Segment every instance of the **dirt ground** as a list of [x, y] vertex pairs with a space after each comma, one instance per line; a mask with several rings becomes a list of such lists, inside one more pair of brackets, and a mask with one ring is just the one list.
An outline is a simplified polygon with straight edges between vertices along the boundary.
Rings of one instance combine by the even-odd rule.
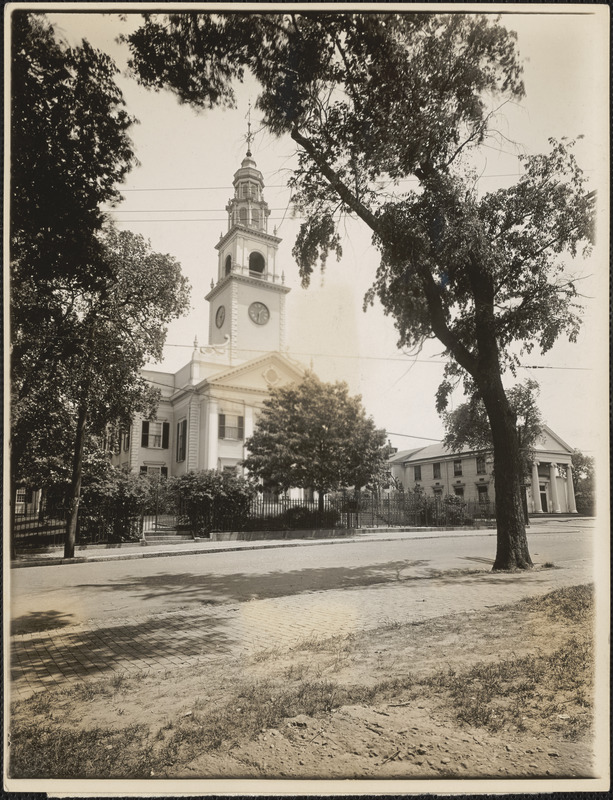
[[592, 665], [593, 612], [591, 587], [570, 587], [545, 596], [469, 614], [456, 614], [406, 626], [393, 623], [356, 636], [306, 641], [291, 650], [263, 651], [248, 659], [224, 659], [184, 671], [124, 676], [40, 694], [12, 706], [11, 777], [307, 778], [592, 777]]

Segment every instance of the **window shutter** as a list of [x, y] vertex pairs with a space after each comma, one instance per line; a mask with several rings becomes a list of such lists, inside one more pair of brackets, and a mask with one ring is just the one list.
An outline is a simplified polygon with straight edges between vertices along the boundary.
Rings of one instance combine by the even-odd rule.
[[163, 478], [167, 478], [168, 476], [168, 470], [167, 466], [162, 466], [161, 469], [161, 477]]
[[218, 436], [221, 440], [225, 438], [225, 418], [226, 420], [225, 414], [218, 414]]
[[186, 457], [187, 447], [187, 418], [181, 422], [182, 428], [182, 458], [184, 461]]
[[239, 415], [238, 420], [238, 437], [237, 437], [239, 440], [243, 440], [244, 436], [244, 417]]
[[141, 447], [148, 447], [149, 435], [149, 421], [142, 421], [142, 426]]
[[162, 427], [162, 449], [169, 449], [169, 428], [170, 426], [168, 422], [163, 422]]

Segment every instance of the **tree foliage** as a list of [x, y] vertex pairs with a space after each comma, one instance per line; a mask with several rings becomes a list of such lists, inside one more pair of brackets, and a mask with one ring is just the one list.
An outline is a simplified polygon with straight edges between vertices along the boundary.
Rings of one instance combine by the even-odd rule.
[[[491, 428], [485, 407], [478, 395], [474, 394], [469, 400], [450, 412], [444, 413], [445, 435], [443, 441], [446, 448], [453, 452], [459, 452], [467, 447], [473, 450], [493, 450], [493, 445]], [[542, 432], [544, 423], [537, 402], [539, 387], [536, 381], [529, 379], [512, 387], [506, 392], [511, 408], [517, 419], [517, 433], [525, 474], [529, 473], [534, 456], [534, 447]]]
[[188, 523], [192, 532], [196, 534], [208, 533], [216, 529], [228, 529], [228, 525], [234, 523], [239, 527], [243, 526], [248, 515], [251, 503], [256, 494], [255, 484], [240, 476], [209, 470], [189, 473], [168, 479], [166, 490], [168, 495], [173, 501], [178, 512]]
[[386, 457], [385, 432], [376, 428], [372, 419], [366, 415], [359, 396], [350, 397], [346, 383], [323, 383], [311, 372], [299, 383], [273, 389], [269, 398], [264, 401], [264, 406], [253, 435], [246, 443], [249, 454], [243, 465], [267, 486], [285, 490], [292, 487], [315, 488], [319, 492], [321, 501], [327, 492], [350, 486], [361, 487], [377, 476]]
[[596, 490], [595, 473], [595, 459], [591, 456], [586, 455], [579, 450], [575, 449], [572, 454], [572, 458], [573, 480], [574, 484], [577, 509], [579, 513], [588, 514], [594, 514], [595, 510], [595, 494]]
[[[262, 85], [258, 102], [265, 126], [275, 134], [288, 134], [299, 146], [299, 163], [290, 182], [295, 208], [305, 218], [294, 251], [304, 283], [330, 250], [339, 252], [338, 225], [344, 214], [354, 214], [369, 227], [382, 258], [366, 303], [378, 297], [397, 327], [400, 345], [418, 345], [431, 336], [441, 341], [450, 360], [440, 402], [460, 379], [470, 394], [478, 390], [491, 425], [494, 450], [498, 535], [495, 569], [531, 567], [520, 498], [522, 470], [515, 416], [504, 391], [501, 374], [536, 345], [545, 353], [560, 335], [576, 338], [580, 320], [575, 281], [566, 273], [564, 255], [586, 254], [592, 237], [593, 202], [569, 141], [552, 142], [549, 154], [524, 158], [524, 174], [514, 186], [480, 195], [469, 168], [471, 151], [496, 137], [494, 104], [518, 100], [524, 91], [515, 39], [494, 17], [477, 14], [308, 12], [275, 14], [175, 14], [150, 18], [129, 38], [133, 68], [147, 86], [166, 87], [197, 108], [234, 100], [231, 83], [249, 69]], [[398, 181], [416, 179], [417, 189], [402, 192]], [[208, 90], [214, 76], [215, 92]]]
[[[118, 70], [108, 55], [96, 50], [85, 40], [80, 47], [70, 48], [61, 43], [44, 15], [16, 9], [12, 14], [10, 211], [11, 215], [11, 262], [15, 283], [26, 282], [28, 290], [40, 297], [44, 284], [75, 278], [82, 286], [87, 278], [93, 285], [104, 273], [104, 262], [96, 232], [102, 228], [104, 219], [101, 203], [113, 204], [122, 199], [117, 186], [136, 162], [127, 129], [136, 121], [127, 112], [122, 94], [114, 79]], [[25, 309], [30, 317], [37, 309], [33, 302]]]

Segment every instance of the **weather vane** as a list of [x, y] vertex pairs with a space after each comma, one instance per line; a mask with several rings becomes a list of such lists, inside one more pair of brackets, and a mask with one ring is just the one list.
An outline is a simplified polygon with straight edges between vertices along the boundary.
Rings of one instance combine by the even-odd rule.
[[248, 131], [246, 139], [247, 143], [247, 157], [252, 157], [251, 148], [251, 143], [253, 140], [254, 136], [251, 132], [251, 101], [249, 100], [247, 117], [248, 123]]

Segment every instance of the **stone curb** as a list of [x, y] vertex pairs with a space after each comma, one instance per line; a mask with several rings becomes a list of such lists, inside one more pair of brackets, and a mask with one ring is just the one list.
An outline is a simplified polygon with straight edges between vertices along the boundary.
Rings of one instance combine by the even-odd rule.
[[[176, 550], [172, 549], [150, 552], [144, 551], [117, 554], [82, 556], [66, 559], [62, 557], [33, 558], [22, 562], [11, 562], [11, 569], [33, 567], [65, 565], [100, 562], [109, 562], [150, 558], [222, 553], [246, 551], [260, 549], [345, 544], [378, 541], [395, 541], [398, 537], [382, 537], [375, 535], [374, 531], [365, 529], [364, 532], [354, 537], [345, 537], [329, 539], [279, 540], [262, 540], [258, 542], [250, 542], [243, 545], [226, 545], [214, 547], [207, 546], [195, 548]], [[401, 534], [430, 533], [431, 535], [413, 537], [419, 539], [438, 538], [431, 533], [448, 533], [453, 531], [460, 536], [472, 536], [495, 535], [495, 529], [485, 528], [456, 529], [452, 528], [416, 528], [409, 530], [378, 529], [382, 533], [389, 533], [393, 532]]]

